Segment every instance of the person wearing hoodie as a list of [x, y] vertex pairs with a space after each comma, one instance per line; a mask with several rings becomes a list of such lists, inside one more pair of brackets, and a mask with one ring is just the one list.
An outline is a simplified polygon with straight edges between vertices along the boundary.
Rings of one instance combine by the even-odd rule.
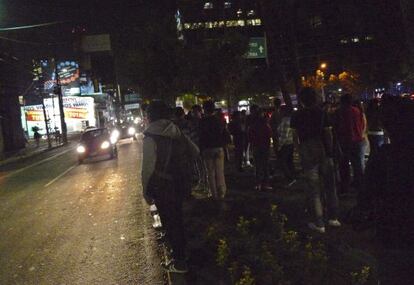
[[148, 127], [144, 132], [142, 173], [143, 196], [149, 205], [155, 204], [158, 210], [166, 234], [165, 237], [172, 249], [172, 260], [164, 265], [165, 269], [170, 272], [181, 273], [185, 273], [188, 271], [185, 259], [185, 241], [182, 217], [182, 204], [184, 199], [191, 190], [191, 175], [188, 174], [189, 166], [199, 153], [198, 147], [185, 135], [181, 131], [173, 122], [169, 120], [169, 110], [167, 105], [161, 101], [154, 101], [147, 107], [147, 115], [149, 123]]

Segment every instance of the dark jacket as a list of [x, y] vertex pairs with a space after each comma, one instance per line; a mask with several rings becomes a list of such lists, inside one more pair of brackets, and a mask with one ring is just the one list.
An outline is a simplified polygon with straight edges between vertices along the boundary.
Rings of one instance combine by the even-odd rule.
[[168, 155], [170, 145], [173, 146], [170, 160], [171, 162], [165, 170], [165, 174], [174, 176], [173, 179], [182, 182], [182, 177], [176, 177], [175, 175], [177, 170], [175, 166], [178, 159], [187, 161], [189, 162], [194, 160], [198, 155], [199, 151], [196, 145], [186, 136], [179, 129], [174, 123], [168, 120], [159, 120], [149, 124], [148, 128], [144, 131], [143, 150], [142, 175], [143, 195], [149, 203], [150, 198], [148, 186], [151, 178], [155, 171], [164, 171], [165, 160]]
[[225, 143], [224, 136], [225, 127], [219, 119], [215, 115], [211, 115], [205, 117], [201, 119], [199, 127], [200, 141], [200, 149], [203, 150], [211, 148], [219, 148], [224, 147]]
[[264, 118], [258, 118], [253, 124], [249, 130], [249, 140], [253, 148], [254, 147], [266, 148], [270, 147], [272, 132], [271, 128], [267, 122], [268, 121]]

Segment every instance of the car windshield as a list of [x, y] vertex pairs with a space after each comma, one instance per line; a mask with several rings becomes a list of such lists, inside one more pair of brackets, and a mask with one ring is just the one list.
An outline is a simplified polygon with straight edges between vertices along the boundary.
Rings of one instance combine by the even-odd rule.
[[107, 133], [108, 133], [106, 129], [96, 129], [98, 130], [94, 130], [88, 131], [83, 134], [81, 138], [81, 141], [86, 141], [90, 140], [103, 136], [107, 135]]

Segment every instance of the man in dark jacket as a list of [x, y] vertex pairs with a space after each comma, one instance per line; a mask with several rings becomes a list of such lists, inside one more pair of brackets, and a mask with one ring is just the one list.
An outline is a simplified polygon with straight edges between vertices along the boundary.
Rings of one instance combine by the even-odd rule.
[[235, 111], [232, 115], [231, 122], [230, 120], [229, 127], [229, 131], [233, 138], [235, 156], [236, 167], [239, 172], [243, 171], [243, 154], [245, 147], [246, 141], [241, 119], [241, 115], [239, 111]]
[[[322, 195], [326, 193], [326, 204], [328, 211], [328, 225], [335, 227], [342, 226], [338, 220], [338, 200], [336, 190], [335, 179], [332, 156], [332, 138], [331, 127], [324, 113], [317, 105], [317, 93], [311, 88], [304, 88], [299, 94], [298, 99], [303, 108], [293, 114], [291, 121], [291, 127], [294, 131], [295, 142], [298, 146], [302, 166], [304, 173], [304, 178], [307, 188], [308, 199], [310, 203], [309, 207], [313, 213], [313, 221], [307, 224], [310, 228], [321, 233], [325, 233], [324, 209], [322, 202]], [[323, 188], [320, 187], [323, 181]]]
[[249, 141], [252, 148], [254, 160], [254, 164], [256, 169], [256, 183], [255, 190], [271, 190], [272, 188], [269, 184], [269, 162], [270, 150], [271, 136], [272, 132], [263, 111], [259, 109], [257, 113], [258, 115], [256, 119], [251, 126], [249, 130]]
[[215, 107], [213, 101], [206, 101], [203, 105], [205, 116], [201, 119], [199, 127], [200, 129], [200, 147], [207, 170], [209, 183], [209, 186], [213, 199], [221, 199], [225, 197], [226, 191], [226, 186], [224, 174], [224, 162], [225, 154], [224, 150], [225, 142], [224, 134], [225, 130], [225, 126], [221, 122], [214, 113]]
[[159, 212], [163, 226], [166, 232], [166, 238], [170, 243], [172, 250], [172, 261], [165, 265], [165, 269], [170, 272], [183, 273], [187, 272], [187, 267], [185, 261], [185, 241], [182, 220], [182, 205], [184, 197], [188, 195], [191, 184], [188, 172], [190, 163], [197, 157], [199, 152], [197, 147], [188, 137], [183, 134], [177, 126], [168, 119], [169, 115], [169, 111], [167, 105], [161, 101], [154, 101], [149, 106], [147, 110], [147, 115], [149, 122], [149, 127], [144, 131], [143, 150], [142, 181], [144, 197], [148, 204], [155, 203]]

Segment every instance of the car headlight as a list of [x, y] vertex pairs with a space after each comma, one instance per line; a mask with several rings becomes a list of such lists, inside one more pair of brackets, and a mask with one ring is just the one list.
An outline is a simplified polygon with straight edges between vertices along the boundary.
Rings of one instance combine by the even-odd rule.
[[118, 141], [118, 138], [112, 135], [111, 134], [110, 141], [113, 145], [114, 144]]
[[104, 141], [101, 145], [101, 149], [106, 149], [110, 147], [110, 143], [108, 141]]
[[119, 138], [120, 134], [120, 132], [116, 129], [112, 131], [111, 136], [112, 137]]
[[142, 119], [139, 117], [138, 117], [134, 119], [134, 123], [137, 124], [141, 123]]
[[130, 135], [134, 135], [136, 132], [135, 128], [131, 127], [129, 128], [128, 129], [128, 134]]
[[85, 153], [86, 149], [84, 146], [80, 145], [77, 147], [77, 152], [80, 153]]

